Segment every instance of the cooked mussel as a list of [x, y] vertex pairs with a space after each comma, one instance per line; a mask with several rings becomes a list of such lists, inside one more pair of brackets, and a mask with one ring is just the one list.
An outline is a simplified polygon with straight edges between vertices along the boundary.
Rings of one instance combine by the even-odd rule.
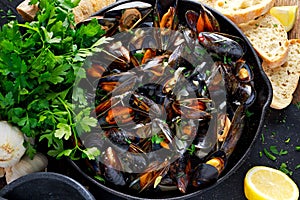
[[225, 57], [225, 59], [229, 59], [233, 61], [236, 61], [242, 58], [245, 52], [243, 47], [236, 41], [227, 37], [226, 37], [221, 34], [209, 32], [200, 32], [198, 36], [199, 41], [209, 52], [214, 53], [216, 57], [218, 57], [223, 61]]
[[201, 9], [198, 13], [197, 11], [191, 10], [186, 11], [185, 16], [186, 21], [190, 29], [192, 29], [194, 32], [199, 34], [200, 33], [205, 31], [212, 32], [219, 32], [220, 30], [220, 26], [218, 22], [215, 18], [211, 13], [212, 12], [208, 11], [202, 4]]
[[236, 71], [236, 75], [238, 78], [240, 82], [249, 82], [253, 80], [254, 76], [253, 72], [251, 68], [248, 63], [244, 60], [240, 60], [236, 62], [236, 67], [235, 65]]
[[[202, 5], [199, 10], [188, 10], [182, 15], [178, 15], [178, 0], [165, 1], [157, 0], [153, 8], [144, 4], [136, 5], [132, 2], [105, 12], [101, 24], [115, 28], [115, 33], [128, 34], [128, 41], [118, 41], [118, 36], [111, 35], [113, 39], [104, 48], [100, 55], [105, 60], [105, 64], [93, 60], [89, 74], [94, 79], [98, 78], [95, 101], [95, 111], [101, 131], [101, 135], [107, 143], [95, 142], [98, 146], [102, 144], [104, 148], [101, 155], [97, 159], [103, 159], [103, 163], [95, 163], [94, 172], [98, 175], [102, 175], [109, 182], [119, 187], [135, 189], [139, 192], [177, 189], [183, 193], [189, 192], [190, 187], [205, 187], [216, 182], [225, 168], [228, 160], [236, 146], [242, 133], [245, 120], [245, 110], [253, 103], [256, 96], [253, 80], [254, 74], [249, 64], [245, 59], [246, 50], [244, 41], [236, 36], [220, 33], [220, 25], [214, 16]], [[147, 29], [141, 28], [145, 26], [152, 27]], [[110, 18], [116, 19], [114, 24]], [[127, 38], [122, 35], [119, 39]]]

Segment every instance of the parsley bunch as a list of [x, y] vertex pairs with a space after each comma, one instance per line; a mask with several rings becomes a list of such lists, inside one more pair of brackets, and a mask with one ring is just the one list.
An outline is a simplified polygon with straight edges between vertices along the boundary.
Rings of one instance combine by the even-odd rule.
[[[86, 57], [95, 52], [102, 50], [98, 46], [106, 42], [103, 36], [104, 32], [96, 20], [92, 20], [88, 25], [83, 25], [77, 28], [74, 22], [74, 16], [71, 9], [78, 5], [79, 1], [63, 0], [31, 0], [32, 5], [38, 3], [40, 12], [36, 15], [36, 20], [29, 23], [20, 24], [16, 21], [11, 21], [0, 28], [0, 120], [5, 120], [19, 127], [26, 136], [33, 139], [37, 142], [33, 144], [26, 142], [27, 149], [26, 153], [32, 157], [36, 152], [36, 146], [43, 140], [47, 140], [48, 150], [48, 154], [55, 157], [68, 156], [75, 160], [80, 157], [87, 157], [91, 159], [98, 155], [99, 151], [95, 149], [83, 149], [78, 145], [77, 140], [78, 136], [84, 132], [90, 131], [91, 127], [96, 126], [97, 120], [90, 117], [91, 108], [88, 104], [84, 95], [84, 89], [76, 86], [79, 81], [86, 77], [86, 70], [82, 67]], [[66, 145], [70, 138], [73, 140], [71, 146]], [[81, 108], [80, 112], [76, 114], [74, 108]]]

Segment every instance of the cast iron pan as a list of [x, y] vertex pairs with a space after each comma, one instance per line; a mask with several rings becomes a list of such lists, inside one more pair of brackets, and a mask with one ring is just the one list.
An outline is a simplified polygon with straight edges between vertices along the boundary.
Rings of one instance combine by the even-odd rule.
[[[114, 195], [125, 198], [134, 199], [143, 199], [147, 198], [154, 199], [178, 199], [189, 198], [200, 195], [207, 191], [217, 187], [220, 182], [228, 181], [230, 185], [229, 176], [242, 165], [258, 134], [262, 128], [262, 124], [264, 119], [265, 113], [271, 101], [272, 95], [272, 89], [269, 81], [262, 69], [260, 61], [254, 50], [245, 36], [237, 27], [236, 25], [217, 11], [211, 8], [206, 6], [213, 14], [217, 19], [220, 24], [221, 32], [226, 33], [240, 37], [246, 41], [248, 47], [246, 57], [248, 63], [253, 67], [255, 88], [257, 95], [255, 102], [247, 110], [253, 114], [247, 118], [243, 133], [234, 151], [230, 157], [227, 166], [216, 183], [207, 188], [191, 191], [184, 195], [177, 191], [154, 193], [143, 193], [139, 194], [132, 191], [107, 184], [102, 184], [91, 177], [85, 169], [87, 168], [82, 161], [70, 161], [73, 166], [85, 177], [93, 184], [104, 190], [108, 191]], [[184, 19], [184, 12], [180, 12], [182, 10], [186, 10], [190, 9], [197, 10], [196, 8], [200, 8], [200, 4], [194, 1], [188, 0], [182, 0], [178, 2], [179, 9], [179, 20]], [[97, 12], [95, 15], [103, 15], [103, 13], [112, 8], [124, 3], [131, 2], [131, 0], [126, 0], [122, 1], [119, 1]], [[154, 5], [155, 0], [141, 0], [142, 2], [146, 2]]]

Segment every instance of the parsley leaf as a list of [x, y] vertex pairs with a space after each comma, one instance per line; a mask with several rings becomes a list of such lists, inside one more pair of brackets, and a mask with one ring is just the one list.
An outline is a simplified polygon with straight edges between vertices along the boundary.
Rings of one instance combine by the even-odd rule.
[[[0, 28], [0, 76], [1, 80], [0, 85], [0, 119], [19, 127], [26, 136], [39, 142], [46, 141], [49, 155], [59, 158], [65, 156], [75, 159], [82, 157], [93, 159], [99, 152], [93, 149], [83, 149], [78, 143], [78, 137], [84, 132], [88, 132], [97, 124], [97, 120], [90, 117], [91, 107], [87, 102], [85, 92], [78, 83], [87, 76], [83, 65], [86, 57], [93, 53], [102, 51], [101, 45], [109, 42], [110, 38], [101, 37], [106, 33], [96, 19], [89, 24], [76, 27], [72, 10], [81, 0], [31, 0], [30, 4], [38, 4], [39, 10], [34, 21], [20, 24], [14, 18]], [[25, 142], [26, 152], [31, 158], [36, 152], [36, 146]], [[73, 147], [69, 149], [70, 139], [72, 137]]]

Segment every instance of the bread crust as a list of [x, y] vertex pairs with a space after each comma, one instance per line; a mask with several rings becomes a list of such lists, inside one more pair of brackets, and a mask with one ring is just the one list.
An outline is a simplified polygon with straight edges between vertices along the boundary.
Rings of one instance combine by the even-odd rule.
[[288, 41], [290, 49], [288, 58], [287, 62], [280, 66], [276, 68], [271, 68], [267, 66], [262, 66], [271, 83], [273, 91], [273, 95], [272, 100], [270, 107], [277, 109], [283, 109], [287, 107], [291, 103], [293, 98], [293, 94], [298, 86], [300, 71], [300, 39], [292, 39]]
[[289, 40], [289, 44], [291, 48], [291, 50], [289, 52], [291, 57], [292, 57], [296, 60], [298, 61], [295, 64], [296, 70], [299, 76], [300, 76], [300, 38], [298, 39], [291, 39]]
[[282, 99], [282, 97], [281, 96], [277, 96], [276, 94], [274, 95], [273, 96], [270, 107], [275, 109], [280, 110], [285, 108], [292, 102], [293, 96], [291, 95], [289, 95], [285, 98], [287, 99]]
[[73, 11], [75, 18], [75, 23], [78, 23], [85, 20], [86, 19], [94, 13], [107, 6], [115, 2], [115, 0], [81, 0], [78, 6], [73, 9]]
[[274, 6], [275, 0], [197, 0], [209, 6], [210, 6], [214, 8], [223, 14], [231, 20], [236, 24], [246, 23], [247, 22], [267, 13], [270, 9]]

